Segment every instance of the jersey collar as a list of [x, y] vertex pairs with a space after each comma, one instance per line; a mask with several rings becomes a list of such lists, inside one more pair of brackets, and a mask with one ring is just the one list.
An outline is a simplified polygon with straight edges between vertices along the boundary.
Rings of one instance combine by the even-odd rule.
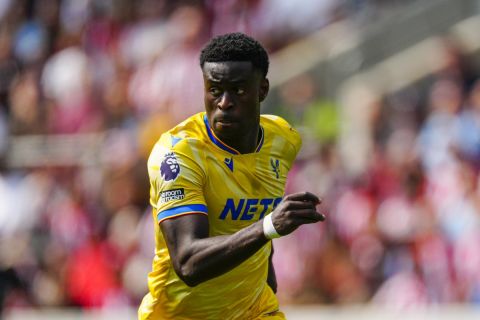
[[[216, 136], [211, 128], [206, 114], [204, 114], [204, 121], [208, 136], [211, 141], [217, 146], [223, 150], [228, 152], [232, 154], [238, 155], [241, 154], [240, 152], [226, 144], [217, 137]], [[261, 135], [260, 140], [255, 150], [255, 152], [259, 152], [264, 142], [264, 130], [262, 126], [260, 126], [260, 133]]]

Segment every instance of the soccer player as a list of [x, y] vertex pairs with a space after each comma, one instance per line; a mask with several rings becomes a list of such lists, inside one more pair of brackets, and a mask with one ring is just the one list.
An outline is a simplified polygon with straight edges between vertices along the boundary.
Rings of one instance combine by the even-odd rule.
[[291, 233], [301, 225], [321, 221], [326, 218], [315, 209], [321, 201], [309, 191], [283, 196], [287, 174], [301, 146], [300, 136], [286, 121], [276, 116], [260, 115], [260, 105], [269, 92], [269, 83], [266, 77], [269, 63], [266, 51], [257, 41], [241, 33], [232, 33], [213, 38], [202, 50], [200, 60], [204, 83], [204, 103], [206, 111], [192, 116], [161, 136], [151, 152], [148, 162], [151, 189], [150, 198], [155, 222], [156, 248], [152, 271], [148, 277], [149, 292], [144, 298], [139, 309], [139, 319], [285, 319], [275, 296], [276, 280], [271, 258], [272, 248], [271, 239]]

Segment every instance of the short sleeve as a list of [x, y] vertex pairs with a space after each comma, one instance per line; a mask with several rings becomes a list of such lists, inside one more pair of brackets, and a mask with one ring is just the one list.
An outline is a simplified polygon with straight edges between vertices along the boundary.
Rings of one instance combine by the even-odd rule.
[[203, 192], [203, 187], [205, 183], [205, 179], [204, 162], [201, 157], [201, 153], [195, 147], [195, 141], [190, 141], [187, 139], [177, 141], [173, 147], [165, 139], [161, 139], [154, 148], [148, 161], [148, 167], [150, 183], [150, 202], [156, 212], [158, 223], [166, 219], [189, 214], [208, 214], [207, 208]]

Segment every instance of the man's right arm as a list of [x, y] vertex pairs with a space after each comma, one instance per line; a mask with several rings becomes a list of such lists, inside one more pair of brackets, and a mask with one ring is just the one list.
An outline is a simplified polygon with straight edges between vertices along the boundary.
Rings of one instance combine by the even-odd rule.
[[[263, 231], [263, 221], [259, 221], [231, 235], [209, 237], [208, 217], [202, 215], [191, 214], [161, 221], [161, 228], [169, 250], [174, 269], [179, 277], [189, 286], [194, 286], [225, 273], [229, 271], [250, 257], [269, 241]], [[292, 232], [301, 225], [325, 220], [323, 215], [315, 210], [320, 201], [315, 195], [306, 192], [287, 195], [272, 213], [272, 223], [279, 234], [286, 235]]]

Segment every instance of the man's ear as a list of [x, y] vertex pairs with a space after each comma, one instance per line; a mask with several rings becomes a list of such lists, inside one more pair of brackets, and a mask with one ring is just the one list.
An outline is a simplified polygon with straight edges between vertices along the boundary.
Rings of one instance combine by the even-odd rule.
[[259, 98], [260, 102], [263, 102], [267, 96], [269, 91], [269, 81], [267, 78], [263, 78], [261, 81], [260, 87]]

